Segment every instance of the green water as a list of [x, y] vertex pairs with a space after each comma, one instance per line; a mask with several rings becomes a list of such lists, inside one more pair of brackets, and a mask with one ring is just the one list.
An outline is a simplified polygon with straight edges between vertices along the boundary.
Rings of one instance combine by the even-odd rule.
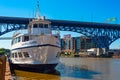
[[60, 74], [61, 75], [49, 74], [37, 73], [21, 71], [16, 70], [15, 72], [16, 74], [16, 80], [120, 80], [120, 59], [103, 58], [61, 58], [60, 61], [59, 65], [56, 68], [58, 72], [59, 70]]

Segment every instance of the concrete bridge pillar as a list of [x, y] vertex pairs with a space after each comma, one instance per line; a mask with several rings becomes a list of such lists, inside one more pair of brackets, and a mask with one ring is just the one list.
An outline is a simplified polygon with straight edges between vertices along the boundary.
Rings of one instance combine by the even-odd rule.
[[96, 55], [98, 56], [102, 54], [105, 54], [106, 52], [106, 48], [97, 48], [97, 54]]

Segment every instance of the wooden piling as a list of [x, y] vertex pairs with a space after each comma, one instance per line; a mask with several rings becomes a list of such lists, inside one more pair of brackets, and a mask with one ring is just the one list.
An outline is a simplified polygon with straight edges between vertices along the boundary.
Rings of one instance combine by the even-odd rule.
[[0, 56], [0, 80], [12, 80], [10, 68], [9, 63], [7, 60], [7, 57], [5, 55], [1, 55], [3, 56]]
[[5, 80], [5, 76], [6, 64], [6, 57], [7, 56], [3, 55], [1, 56], [0, 57], [0, 78], [1, 80]]

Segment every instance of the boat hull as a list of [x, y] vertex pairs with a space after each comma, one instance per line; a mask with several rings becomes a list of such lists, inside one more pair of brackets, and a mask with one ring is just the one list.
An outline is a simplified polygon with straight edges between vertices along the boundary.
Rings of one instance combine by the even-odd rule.
[[55, 71], [55, 68], [57, 64], [16, 64], [10, 63], [10, 65], [11, 71], [18, 70], [20, 70], [32, 72], [38, 72], [47, 73], [51, 73]]

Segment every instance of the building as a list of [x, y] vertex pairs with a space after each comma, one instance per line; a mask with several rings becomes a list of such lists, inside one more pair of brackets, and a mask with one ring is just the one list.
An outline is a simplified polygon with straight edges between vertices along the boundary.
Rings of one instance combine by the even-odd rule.
[[93, 42], [92, 38], [83, 36], [79, 37], [75, 37], [63, 38], [61, 40], [61, 50], [63, 51], [67, 51], [72, 52], [73, 51], [78, 52], [83, 51], [87, 51], [87, 49], [94, 48], [95, 48], [95, 44]]
[[80, 50], [83, 51], [87, 51], [87, 49], [94, 48], [96, 48], [96, 46], [94, 42], [92, 37], [81, 36], [80, 39], [80, 45], [81, 43], [80, 47], [81, 46]]

